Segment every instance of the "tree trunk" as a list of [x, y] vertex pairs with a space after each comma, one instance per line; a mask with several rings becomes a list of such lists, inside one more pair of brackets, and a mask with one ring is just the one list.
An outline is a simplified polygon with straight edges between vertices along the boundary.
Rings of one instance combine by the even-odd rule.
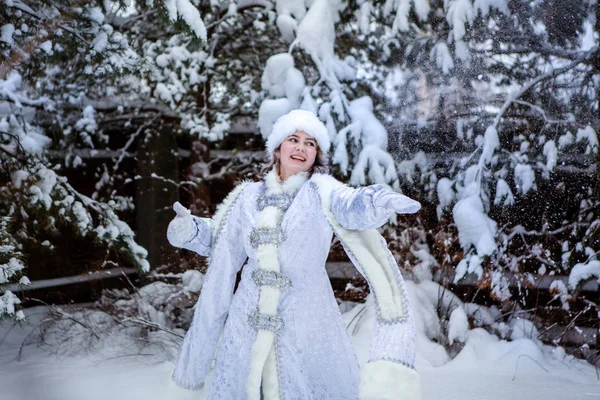
[[[174, 135], [169, 132], [171, 126], [163, 125], [159, 131], [152, 129], [147, 131], [138, 147], [138, 168], [141, 179], [138, 180], [135, 202], [136, 208], [137, 241], [148, 250], [148, 259], [152, 268], [167, 264], [172, 265], [179, 260], [176, 251], [168, 242], [166, 236], [167, 226], [175, 214], [172, 210], [172, 204], [178, 200], [178, 187], [173, 183], [178, 181], [178, 168], [177, 145]], [[165, 182], [166, 178], [172, 182]]]

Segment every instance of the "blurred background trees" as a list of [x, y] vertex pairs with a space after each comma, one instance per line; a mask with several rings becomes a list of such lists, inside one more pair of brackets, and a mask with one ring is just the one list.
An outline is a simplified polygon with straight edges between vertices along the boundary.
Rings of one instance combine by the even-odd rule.
[[[163, 235], [172, 214], [170, 205], [179, 198], [198, 215], [207, 216], [241, 178], [259, 179], [263, 145], [276, 118], [297, 106], [314, 111], [330, 129], [333, 174], [353, 185], [385, 183], [420, 200], [425, 206], [418, 219], [400, 219], [384, 231], [399, 262], [416, 282], [433, 280], [468, 302], [500, 308], [500, 319], [528, 310], [527, 316], [550, 335], [553, 324], [564, 327], [558, 334], [542, 337], [546, 341], [566, 340], [575, 327], [598, 330], [598, 279], [600, 275], [599, 180], [598, 169], [599, 90], [598, 7], [594, 0], [398, 0], [372, 1], [310, 0], [164, 1], [155, 0], [54, 2], [7, 0], [0, 5], [0, 224], [0, 284], [44, 280], [115, 267], [131, 268], [161, 274], [203, 267], [203, 260], [173, 251]], [[0, 313], [16, 314], [19, 300], [5, 285], [0, 298]], [[338, 297], [353, 297], [347, 290], [336, 289]], [[592, 343], [581, 333], [579, 344]], [[337, 261], [336, 244], [330, 258]]]

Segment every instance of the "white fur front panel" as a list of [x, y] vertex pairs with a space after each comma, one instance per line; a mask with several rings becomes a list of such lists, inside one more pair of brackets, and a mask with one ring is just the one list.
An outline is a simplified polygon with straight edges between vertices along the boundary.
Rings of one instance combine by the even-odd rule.
[[273, 229], [277, 227], [280, 218], [282, 213], [279, 209], [275, 207], [269, 206], [262, 211], [258, 217], [257, 222], [257, 226], [260, 227]]
[[274, 340], [274, 335], [272, 332], [264, 330], [258, 330], [256, 338], [251, 351], [251, 364], [247, 384], [247, 394], [249, 400], [260, 400], [261, 394], [261, 387], [263, 371], [269, 354], [273, 348]]
[[259, 267], [263, 270], [277, 272], [279, 272], [280, 268], [278, 257], [278, 247], [274, 244], [264, 244], [257, 247], [256, 254]]
[[262, 381], [262, 386], [263, 396], [264, 400], [279, 400], [281, 396], [280, 395], [280, 386], [278, 369], [279, 367], [276, 357], [277, 357], [275, 345], [270, 352], [268, 356], [263, 370]]
[[259, 301], [259, 305], [258, 307], [261, 314], [274, 315], [278, 315], [278, 308], [280, 297], [280, 289], [276, 287], [262, 286], [260, 292]]
[[[250, 372], [247, 384], [247, 395], [250, 400], [260, 400], [261, 392], [266, 400], [280, 400], [279, 374], [274, 343], [276, 339], [274, 333], [263, 330], [259, 330], [255, 341], [252, 347], [252, 356]], [[281, 181], [273, 169], [265, 178], [266, 195], [277, 195], [285, 193], [293, 194], [297, 191], [307, 178], [305, 173], [298, 174], [288, 178], [285, 182]], [[259, 268], [266, 271], [280, 272], [280, 265], [278, 255], [278, 248], [274, 243], [260, 244], [255, 251]], [[279, 288], [262, 285], [260, 291], [258, 309], [259, 313], [274, 316], [278, 315], [278, 309], [281, 293]], [[267, 206], [261, 212], [257, 218], [256, 228], [276, 229], [280, 224], [284, 214], [282, 210], [274, 206]]]
[[[263, 393], [279, 394], [277, 366], [268, 356], [274, 351], [274, 333], [263, 330], [259, 330], [252, 348], [251, 366], [247, 384], [247, 394], [249, 400], [261, 400], [261, 386]], [[280, 267], [278, 256], [278, 247], [274, 244], [260, 244], [257, 249], [256, 254], [259, 268], [267, 271], [280, 272]], [[262, 285], [260, 289], [258, 309], [260, 314], [277, 316], [280, 294], [280, 289]], [[264, 208], [258, 218], [257, 228], [275, 228], [279, 223], [283, 214], [279, 209], [273, 206], [269, 206]], [[264, 380], [265, 370], [275, 373], [275, 377], [266, 381]], [[267, 385], [276, 385], [276, 387], [267, 387]], [[276, 396], [273, 400], [280, 400]]]
[[361, 372], [359, 395], [359, 400], [421, 400], [421, 387], [419, 374], [414, 370], [397, 363], [381, 360], [369, 362], [362, 367]]

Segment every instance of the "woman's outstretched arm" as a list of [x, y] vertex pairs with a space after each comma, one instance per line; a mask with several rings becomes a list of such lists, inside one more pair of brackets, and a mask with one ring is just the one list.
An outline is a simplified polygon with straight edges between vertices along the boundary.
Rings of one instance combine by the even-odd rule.
[[420, 377], [415, 369], [416, 347], [416, 332], [414, 318], [404, 281], [401, 275], [396, 262], [383, 237], [374, 229], [363, 229], [367, 227], [375, 227], [386, 222], [384, 218], [377, 220], [377, 214], [382, 212], [377, 207], [385, 209], [383, 213], [387, 218], [392, 212], [403, 213], [414, 213], [420, 209], [419, 203], [379, 185], [356, 189], [350, 189], [327, 175], [313, 176], [313, 186], [319, 194], [324, 213], [334, 231], [352, 262], [369, 283], [376, 308], [377, 316], [370, 349], [368, 362], [361, 367], [359, 394], [359, 400], [421, 400]]
[[[172, 375], [172, 381], [182, 388], [198, 391], [202, 389], [208, 381], [219, 337], [222, 331], [231, 303], [237, 275], [247, 257], [242, 238], [242, 230], [245, 219], [243, 215], [244, 191], [249, 185], [244, 183], [237, 186], [225, 199], [210, 222], [206, 223], [200, 218], [190, 221], [186, 212], [177, 207], [176, 213], [188, 222], [182, 222], [181, 232], [184, 247], [202, 254], [205, 249], [209, 250], [211, 257], [198, 302], [197, 302], [192, 323], [184, 339], [175, 369]], [[212, 234], [209, 229], [212, 225], [216, 227]], [[200, 241], [210, 237], [208, 242]]]
[[190, 211], [185, 208], [177, 201], [173, 206], [174, 211], [178, 214], [170, 223], [167, 230], [167, 237], [171, 245], [193, 251], [203, 256], [209, 256], [212, 246], [212, 229], [211, 220], [206, 218], [201, 218], [191, 215]]
[[421, 207], [420, 203], [390, 189], [384, 185], [377, 184], [359, 188], [353, 188], [345, 186], [336, 189], [331, 192], [331, 211], [343, 228], [351, 230], [363, 230], [376, 228], [380, 227], [386, 223], [394, 213], [406, 214], [418, 212]]

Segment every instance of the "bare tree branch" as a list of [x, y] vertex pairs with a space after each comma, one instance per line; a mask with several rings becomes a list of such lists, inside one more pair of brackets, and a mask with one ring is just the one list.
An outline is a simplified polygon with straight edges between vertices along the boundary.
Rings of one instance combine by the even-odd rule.
[[501, 119], [506, 111], [510, 106], [514, 102], [531, 88], [543, 81], [560, 75], [574, 68], [578, 65], [592, 56], [596, 52], [598, 48], [596, 47], [582, 54], [582, 56], [566, 66], [561, 68], [555, 69], [547, 73], [541, 75], [533, 79], [524, 85], [516, 92], [508, 97], [497, 114], [493, 122], [492, 126], [497, 129]]

